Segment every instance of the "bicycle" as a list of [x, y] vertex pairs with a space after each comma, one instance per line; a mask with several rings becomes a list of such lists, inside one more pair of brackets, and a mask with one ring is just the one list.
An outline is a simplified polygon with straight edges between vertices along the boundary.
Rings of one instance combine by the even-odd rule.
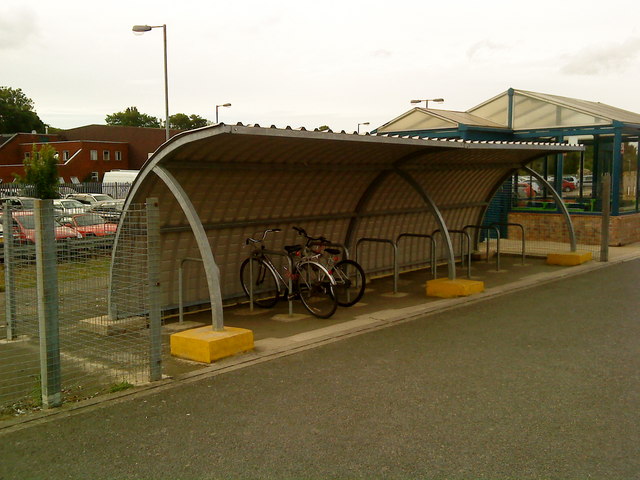
[[264, 243], [267, 234], [280, 232], [282, 229], [266, 229], [259, 240], [250, 237], [245, 240], [245, 245], [251, 245], [253, 249], [249, 257], [242, 262], [240, 269], [240, 281], [245, 294], [250, 297], [254, 304], [263, 308], [272, 308], [282, 296], [289, 299], [299, 298], [307, 310], [313, 315], [319, 318], [330, 318], [335, 312], [338, 305], [334, 290], [336, 282], [324, 265], [317, 261], [319, 254], [303, 254], [303, 245], [292, 245], [284, 246], [285, 254], [289, 261], [289, 268], [284, 267], [284, 275], [280, 273], [270, 257], [281, 253], [267, 250]]
[[336, 283], [334, 289], [337, 300], [339, 306], [347, 307], [355, 305], [363, 297], [366, 286], [366, 279], [364, 270], [358, 263], [352, 260], [348, 259], [339, 260], [340, 250], [335, 248], [331, 248], [332, 243], [323, 236], [317, 237], [312, 237], [303, 229], [299, 227], [293, 227], [293, 229], [306, 239], [305, 248], [316, 254], [322, 254], [319, 260], [333, 277]]

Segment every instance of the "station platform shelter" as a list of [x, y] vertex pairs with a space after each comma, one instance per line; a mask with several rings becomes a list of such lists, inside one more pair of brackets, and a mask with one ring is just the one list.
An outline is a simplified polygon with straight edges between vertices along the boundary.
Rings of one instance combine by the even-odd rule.
[[[604, 191], [603, 182], [604, 174], [610, 177], [610, 205], [609, 244], [613, 246], [640, 242], [640, 190], [638, 141], [640, 136], [640, 114], [597, 102], [510, 88], [506, 91], [464, 112], [435, 109], [415, 108], [406, 112], [374, 130], [378, 134], [412, 135], [424, 138], [439, 138], [493, 141], [509, 141], [564, 142], [583, 145], [583, 151], [550, 154], [534, 160], [529, 166], [551, 183], [556, 191], [560, 193], [576, 224], [577, 235], [585, 243], [598, 242]], [[561, 230], [557, 203], [551, 198], [546, 187], [538, 183], [525, 172], [520, 170], [507, 180], [503, 188], [504, 195], [496, 197], [493, 207], [494, 212], [503, 212], [504, 220], [526, 224], [532, 232], [543, 223], [548, 226], [549, 241], [555, 241], [554, 233]]]

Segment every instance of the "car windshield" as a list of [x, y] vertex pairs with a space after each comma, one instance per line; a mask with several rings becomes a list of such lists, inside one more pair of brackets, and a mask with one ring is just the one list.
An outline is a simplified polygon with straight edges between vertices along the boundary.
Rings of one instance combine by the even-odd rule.
[[97, 194], [92, 196], [97, 201], [110, 201], [114, 199], [108, 195], [104, 194]]
[[70, 209], [79, 208], [83, 208], [83, 204], [80, 202], [76, 200], [70, 199], [66, 200], [61, 201], [62, 206], [65, 208]]
[[23, 228], [28, 229], [35, 229], [35, 220], [33, 215], [22, 215], [14, 217], [17, 222], [21, 224]]
[[77, 226], [83, 227], [84, 226], [88, 226], [104, 224], [105, 222], [101, 216], [93, 214], [89, 214], [85, 215], [79, 215], [74, 217], [75, 222]]

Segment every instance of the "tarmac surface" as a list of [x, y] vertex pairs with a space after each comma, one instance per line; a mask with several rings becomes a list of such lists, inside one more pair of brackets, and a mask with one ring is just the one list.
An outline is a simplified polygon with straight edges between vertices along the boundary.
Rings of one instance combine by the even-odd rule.
[[363, 305], [341, 310], [330, 321], [288, 316], [286, 310], [252, 315], [243, 305], [226, 313], [228, 325], [255, 327], [256, 351], [205, 368], [180, 360], [166, 366], [175, 378], [157, 384], [0, 426], [0, 479], [140, 479], [266, 478], [577, 479], [640, 479], [640, 303], [637, 292], [640, 264], [637, 248], [616, 250], [610, 265], [593, 262], [576, 268], [551, 267], [530, 259], [525, 267], [516, 267], [516, 260], [504, 264], [504, 272], [474, 270], [488, 284], [486, 293], [460, 299], [425, 301], [423, 285], [404, 274], [397, 295], [388, 292], [389, 280], [373, 281]]

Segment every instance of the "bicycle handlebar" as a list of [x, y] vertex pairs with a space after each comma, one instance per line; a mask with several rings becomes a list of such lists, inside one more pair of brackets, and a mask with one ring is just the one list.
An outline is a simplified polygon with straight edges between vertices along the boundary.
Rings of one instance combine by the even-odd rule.
[[298, 234], [306, 238], [307, 240], [307, 245], [313, 241], [318, 241], [324, 243], [329, 243], [329, 240], [323, 236], [316, 237], [312, 237], [303, 229], [299, 227], [293, 227], [293, 229], [298, 232]]
[[282, 231], [283, 230], [279, 228], [275, 228], [273, 229], [267, 229], [264, 231], [260, 240], [257, 240], [251, 237], [248, 237], [245, 241], [245, 245], [248, 245], [252, 243], [262, 243], [265, 239], [267, 234], [270, 233], [277, 233]]

